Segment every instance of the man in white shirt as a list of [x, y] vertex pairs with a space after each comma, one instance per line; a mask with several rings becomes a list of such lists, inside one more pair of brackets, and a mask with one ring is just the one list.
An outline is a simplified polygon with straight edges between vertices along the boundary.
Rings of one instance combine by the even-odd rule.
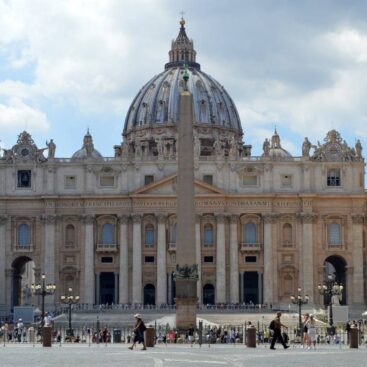
[[48, 312], [45, 313], [44, 322], [44, 326], [47, 327], [51, 327], [52, 325], [52, 319], [51, 315], [48, 314]]

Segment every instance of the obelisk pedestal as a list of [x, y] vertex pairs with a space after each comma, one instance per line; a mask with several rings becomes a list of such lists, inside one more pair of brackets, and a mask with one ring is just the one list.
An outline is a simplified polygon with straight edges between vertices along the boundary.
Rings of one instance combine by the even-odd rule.
[[177, 267], [175, 272], [176, 286], [176, 328], [179, 330], [185, 330], [196, 326], [197, 302], [197, 281], [198, 277], [197, 273], [195, 235], [195, 217], [194, 194], [194, 180], [193, 123], [192, 96], [187, 89], [188, 73], [186, 69], [183, 78], [185, 82], [185, 90], [180, 94], [179, 111], [178, 136], [178, 168], [177, 191], [177, 233], [176, 256]]

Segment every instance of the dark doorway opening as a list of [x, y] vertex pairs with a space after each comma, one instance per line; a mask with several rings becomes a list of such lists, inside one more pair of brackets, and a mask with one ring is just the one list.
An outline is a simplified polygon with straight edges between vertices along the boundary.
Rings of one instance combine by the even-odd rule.
[[146, 284], [144, 287], [144, 305], [155, 305], [155, 286], [151, 284]]
[[32, 304], [31, 286], [35, 281], [35, 264], [32, 259], [26, 256], [22, 256], [15, 259], [12, 264], [13, 271], [12, 288], [12, 306], [28, 305]]
[[100, 303], [103, 304], [110, 304], [115, 303], [115, 274], [112, 272], [104, 272], [100, 273]]
[[249, 271], [251, 272], [245, 272], [244, 275], [243, 283], [244, 291], [244, 301], [245, 303], [249, 303], [258, 304], [259, 302], [259, 281], [258, 272], [254, 271]]
[[208, 304], [211, 305], [215, 304], [215, 289], [213, 285], [211, 284], [205, 284], [203, 288], [203, 304], [206, 305]]
[[[338, 256], [330, 256], [325, 260], [324, 265], [324, 283], [331, 280], [336, 282], [340, 285], [343, 285], [342, 298], [340, 301], [340, 305], [347, 305], [347, 278], [346, 269], [347, 263], [342, 257]], [[326, 295], [324, 297], [324, 304], [330, 304], [330, 297]]]

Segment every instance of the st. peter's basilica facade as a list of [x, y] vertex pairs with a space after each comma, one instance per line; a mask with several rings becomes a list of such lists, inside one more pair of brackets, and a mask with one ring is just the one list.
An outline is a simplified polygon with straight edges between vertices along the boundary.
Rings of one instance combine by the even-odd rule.
[[105, 158], [95, 149], [90, 131], [84, 136], [82, 148], [70, 158], [57, 158], [55, 144], [51, 139], [47, 151], [38, 148], [28, 132], [22, 132], [13, 148], [5, 151], [0, 162], [0, 309], [4, 315], [15, 305], [37, 302], [25, 290], [45, 272], [46, 281], [57, 285], [56, 295], [47, 297], [48, 307], [57, 307], [59, 298], [70, 287], [81, 296], [81, 302], [87, 304], [173, 304], [175, 299], [176, 233], [177, 131], [179, 96], [182, 86], [182, 72], [186, 64], [189, 76], [188, 87], [192, 95], [194, 118], [194, 148], [196, 226], [195, 233], [196, 257], [199, 270], [198, 293], [199, 302], [206, 304], [223, 303], [288, 304], [290, 295], [300, 286], [309, 295], [311, 304], [319, 305], [323, 302], [316, 287], [329, 274], [345, 286], [342, 303], [359, 307], [366, 303], [366, 197], [364, 181], [364, 162], [360, 142], [351, 148], [335, 130], [328, 131], [315, 146], [306, 139], [299, 143], [301, 156], [293, 157], [283, 148], [277, 130], [269, 140], [265, 138], [262, 156], [251, 156], [251, 145], [244, 144], [240, 119], [234, 103], [222, 85], [200, 69], [192, 41], [186, 36], [185, 23], [182, 19], [179, 34], [172, 44], [165, 70], [152, 78], [139, 92], [132, 103], [126, 117], [122, 143], [114, 147], [114, 157]]

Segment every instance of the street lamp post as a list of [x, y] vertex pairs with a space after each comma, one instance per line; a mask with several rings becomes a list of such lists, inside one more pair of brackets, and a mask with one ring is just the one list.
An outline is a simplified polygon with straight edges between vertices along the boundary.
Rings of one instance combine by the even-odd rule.
[[334, 299], [337, 300], [336, 304], [339, 304], [339, 300], [342, 294], [343, 290], [343, 286], [335, 281], [333, 275], [328, 275], [327, 279], [324, 284], [320, 284], [319, 283], [318, 288], [320, 295], [325, 295], [329, 297], [329, 305], [328, 303], [329, 311], [329, 324], [332, 329], [333, 327], [333, 305]]
[[56, 285], [52, 283], [46, 284], [45, 280], [46, 278], [45, 274], [41, 274], [41, 283], [36, 284], [32, 284], [31, 287], [32, 292], [36, 295], [40, 295], [42, 297], [41, 310], [41, 314], [42, 320], [41, 318], [41, 323], [42, 329], [44, 325], [45, 309], [45, 298], [47, 295], [51, 295], [55, 293], [56, 287]]
[[61, 302], [68, 305], [68, 321], [69, 327], [67, 331], [67, 336], [72, 337], [70, 336], [74, 336], [73, 333], [72, 325], [71, 320], [71, 315], [72, 305], [78, 303], [80, 298], [78, 295], [74, 295], [72, 289], [73, 288], [68, 288], [68, 292], [66, 295], [62, 295], [60, 298]]
[[302, 327], [302, 305], [307, 304], [309, 300], [309, 296], [307, 295], [302, 296], [302, 289], [299, 287], [298, 287], [296, 296], [292, 295], [290, 298], [292, 303], [298, 305], [299, 321], [299, 335], [301, 335]]

